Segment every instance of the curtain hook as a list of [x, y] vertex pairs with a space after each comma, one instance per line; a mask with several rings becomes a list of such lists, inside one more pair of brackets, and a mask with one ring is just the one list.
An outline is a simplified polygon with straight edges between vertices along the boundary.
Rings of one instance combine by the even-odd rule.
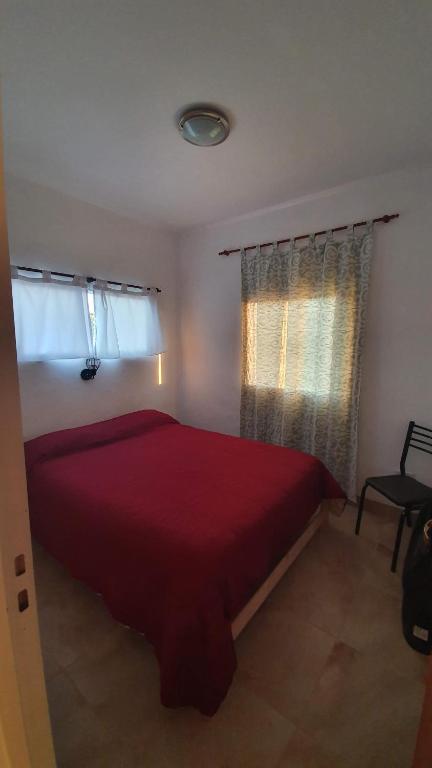
[[99, 280], [101, 279], [97, 279], [91, 284], [93, 285], [93, 289], [97, 289], [103, 292], [104, 291], [109, 290], [107, 281]]

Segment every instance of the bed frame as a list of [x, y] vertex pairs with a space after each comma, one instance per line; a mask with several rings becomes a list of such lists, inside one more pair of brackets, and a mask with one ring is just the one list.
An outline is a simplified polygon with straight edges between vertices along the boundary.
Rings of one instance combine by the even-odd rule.
[[236, 639], [255, 614], [308, 543], [321, 526], [328, 518], [329, 512], [333, 502], [323, 502], [317, 509], [310, 519], [304, 531], [291, 547], [285, 555], [245, 606], [232, 623], [232, 634], [234, 639]]

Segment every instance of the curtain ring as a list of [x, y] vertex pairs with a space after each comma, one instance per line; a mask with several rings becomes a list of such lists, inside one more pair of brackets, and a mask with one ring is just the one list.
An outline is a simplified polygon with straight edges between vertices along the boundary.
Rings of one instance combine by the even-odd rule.
[[46, 270], [42, 270], [42, 280], [45, 282], [52, 282], [52, 276], [51, 272]]

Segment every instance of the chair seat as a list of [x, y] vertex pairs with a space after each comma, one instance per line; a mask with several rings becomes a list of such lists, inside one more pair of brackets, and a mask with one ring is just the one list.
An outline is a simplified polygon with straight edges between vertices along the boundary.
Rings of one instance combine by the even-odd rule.
[[368, 477], [365, 482], [398, 506], [403, 507], [409, 506], [415, 508], [422, 505], [424, 502], [432, 500], [432, 489], [410, 476], [409, 475], [398, 475]]

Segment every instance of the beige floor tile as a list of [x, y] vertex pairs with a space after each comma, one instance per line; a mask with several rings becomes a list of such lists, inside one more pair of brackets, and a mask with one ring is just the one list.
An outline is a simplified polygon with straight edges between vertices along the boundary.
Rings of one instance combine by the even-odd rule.
[[[56, 599], [38, 605], [42, 647], [45, 658], [49, 657], [53, 663], [62, 668], [67, 667], [79, 658], [95, 659], [112, 651], [121, 641], [124, 629], [112, 619], [100, 598], [93, 594], [83, 586], [71, 579], [67, 594], [62, 593], [61, 599], [57, 600], [58, 593], [56, 588]], [[38, 593], [43, 592], [39, 585]]]
[[53, 729], [54, 743], [58, 768], [88, 768], [99, 761], [101, 766], [108, 768], [117, 768], [116, 764], [111, 761], [111, 755], [115, 753], [116, 746], [111, 736], [107, 730], [101, 723], [90, 707], [82, 706], [75, 711], [73, 715], [60, 723]]
[[[362, 533], [358, 536], [354, 535], [356, 512], [352, 507], [347, 506], [341, 519], [331, 516], [329, 525], [326, 529], [329, 541], [329, 546], [338, 547], [343, 554], [343, 566], [348, 579], [355, 575], [356, 584], [363, 582], [378, 586], [383, 590], [399, 597], [401, 596], [401, 575], [405, 554], [409, 541], [408, 532], [401, 547], [398, 572], [395, 574], [391, 572], [391, 563], [393, 548], [393, 539], [390, 547], [379, 541], [379, 529], [377, 529], [377, 537], [373, 542], [364, 538]], [[345, 530], [341, 529], [340, 524], [343, 519], [348, 520], [344, 525]]]
[[403, 637], [401, 622], [401, 599], [389, 594], [375, 586], [362, 584], [355, 592], [352, 601], [347, 609], [344, 626], [340, 633], [340, 639], [358, 650], [368, 654], [369, 658], [375, 657], [383, 666], [388, 666], [396, 670], [401, 674], [417, 680], [422, 680], [425, 672], [425, 657], [410, 648]]
[[34, 574], [36, 585], [38, 592], [38, 605], [41, 609], [44, 605], [61, 604], [66, 597], [74, 592], [76, 582], [70, 576], [66, 570], [40, 546], [37, 542], [33, 541]]
[[[360, 536], [373, 544], [377, 544], [379, 542], [386, 543], [392, 546], [396, 532], [398, 517], [398, 509], [384, 506], [377, 510], [372, 511], [364, 509], [362, 517]], [[357, 507], [351, 504], [347, 504], [344, 509], [343, 514], [336, 520], [336, 516], [332, 515], [335, 526], [345, 533], [353, 534], [357, 518]]]
[[41, 626], [40, 636], [41, 638], [41, 646], [45, 678], [46, 682], [48, 682], [58, 674], [63, 671], [64, 667], [60, 666], [56, 658], [52, 652], [48, 644], [44, 641], [43, 634], [44, 631]]
[[151, 648], [141, 636], [129, 633], [131, 637], [126, 637], [124, 641], [115, 651], [95, 661], [77, 661], [68, 668], [68, 672], [80, 693], [93, 708], [99, 719], [114, 737], [120, 740], [129, 740], [135, 745], [137, 739], [144, 739], [157, 722], [163, 709], [160, 703], [159, 688], [159, 669]]
[[174, 711], [161, 710], [159, 721], [150, 738], [141, 748], [139, 766], [163, 768], [264, 768], [273, 768], [279, 761], [294, 730], [294, 726], [258, 697], [239, 683], [235, 681], [224, 703], [214, 717], [207, 718], [190, 709]]
[[[354, 532], [357, 516], [357, 508], [348, 504], [340, 517], [332, 515], [330, 521], [332, 529], [348, 535], [352, 542], [364, 542], [368, 544], [369, 558], [376, 549], [380, 550], [382, 557], [376, 562], [385, 564], [385, 570], [383, 574], [388, 573], [387, 583], [399, 587], [400, 576], [391, 573], [390, 569], [400, 511], [396, 508], [385, 508], [380, 512], [364, 510], [361, 528], [359, 536], [355, 536]], [[405, 555], [407, 550], [412, 530], [405, 527], [401, 545], [399, 560], [399, 573], [401, 573]]]
[[263, 607], [237, 641], [238, 677], [247, 687], [266, 701], [279, 712], [298, 725], [302, 710], [332, 650], [335, 641], [333, 637], [311, 625], [306, 623], [288, 610], [282, 611], [268, 605]]
[[150, 647], [146, 642], [144, 638], [138, 635], [140, 643], [132, 644], [127, 636], [123, 640], [111, 653], [103, 655], [96, 659], [87, 658], [79, 659], [68, 667], [68, 673], [89, 704], [94, 706], [102, 704], [112, 697], [122, 688], [140, 688], [148, 690], [151, 705], [158, 701], [158, 669], [157, 662]]
[[296, 729], [289, 741], [286, 749], [280, 761], [277, 765], [277, 768], [346, 768], [346, 764], [345, 759], [340, 756], [333, 753], [319, 745], [313, 737], [307, 734], [300, 729]]
[[324, 669], [303, 716], [302, 727], [308, 733], [314, 734], [315, 739], [325, 748], [334, 751], [345, 759], [346, 768], [380, 768], [387, 766], [394, 768], [407, 768], [410, 764], [415, 741], [416, 729], [422, 700], [423, 686], [415, 680], [411, 680], [382, 665], [380, 657], [357, 652], [348, 646], [341, 643], [336, 646]]
[[[269, 597], [269, 603], [282, 611], [287, 608], [305, 621], [324, 631], [337, 637], [343, 626], [347, 609], [352, 601], [357, 582], [365, 576], [362, 570], [355, 566], [353, 554], [350, 558], [350, 568], [346, 568], [346, 544], [344, 535], [334, 532], [320, 531], [307, 548], [289, 570], [283, 580]], [[358, 561], [361, 555], [356, 552]]]
[[53, 726], [56, 727], [73, 715], [85, 704], [85, 700], [69, 676], [64, 672], [60, 672], [53, 677], [47, 680], [47, 691], [51, 721]]

